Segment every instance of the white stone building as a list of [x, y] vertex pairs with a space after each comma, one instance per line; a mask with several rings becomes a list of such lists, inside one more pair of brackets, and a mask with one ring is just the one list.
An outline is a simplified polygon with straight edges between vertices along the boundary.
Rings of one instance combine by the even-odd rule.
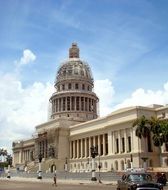
[[50, 99], [52, 106], [51, 116], [49, 121], [40, 125], [36, 126], [36, 133], [32, 139], [13, 142], [13, 165], [17, 167], [23, 167], [27, 166], [27, 169], [31, 171], [38, 171], [38, 158], [40, 154], [42, 157], [42, 170], [51, 172], [56, 168], [59, 170], [64, 170], [67, 162], [69, 172], [78, 172], [91, 171], [91, 158], [90, 147], [95, 146], [98, 148], [98, 155], [96, 158], [96, 170], [98, 170], [98, 165], [101, 165], [101, 171], [109, 171], [113, 170], [117, 171], [121, 171], [132, 166], [135, 167], [142, 167], [143, 163], [142, 158], [148, 158], [147, 163], [147, 167], [153, 168], [160, 167], [164, 168], [168, 166], [168, 146], [164, 144], [161, 148], [161, 150], [153, 145], [151, 137], [147, 138], [147, 150], [145, 153], [145, 141], [138, 139], [135, 135], [135, 130], [132, 126], [133, 121], [144, 114], [148, 119], [152, 116], [160, 117], [163, 115], [168, 118], [168, 106], [157, 105], [153, 105], [146, 107], [141, 106], [124, 108], [113, 112], [105, 117], [98, 118], [97, 107], [99, 100], [95, 93], [93, 92], [94, 82], [89, 65], [79, 58], [79, 48], [74, 42], [69, 50], [69, 59], [61, 65], [57, 72], [56, 80], [54, 85], [56, 90], [53, 94]]

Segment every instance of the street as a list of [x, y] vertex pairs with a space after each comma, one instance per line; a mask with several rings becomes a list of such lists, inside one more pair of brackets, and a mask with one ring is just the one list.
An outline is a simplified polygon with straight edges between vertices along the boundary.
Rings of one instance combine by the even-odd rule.
[[115, 190], [116, 188], [116, 186], [99, 184], [68, 184], [58, 183], [56, 187], [51, 185], [53, 184], [52, 183], [40, 182], [41, 181], [37, 182], [28, 181], [30, 182], [19, 181], [1, 180], [0, 181], [0, 190], [51, 190], [55, 189], [62, 190], [97, 190], [101, 189], [102, 190]]

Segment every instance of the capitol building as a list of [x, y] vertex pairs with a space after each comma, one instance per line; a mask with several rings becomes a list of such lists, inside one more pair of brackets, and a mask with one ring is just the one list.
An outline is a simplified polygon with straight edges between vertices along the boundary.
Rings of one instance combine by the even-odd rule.
[[[53, 172], [55, 168], [59, 171], [67, 170], [71, 172], [82, 172], [91, 171], [92, 166], [90, 149], [92, 146], [97, 147], [98, 153], [95, 159], [95, 167], [97, 171], [100, 164], [102, 172], [115, 171], [122, 171], [126, 168], [137, 167], [143, 167], [143, 158], [147, 158], [147, 168], [154, 168], [161, 167], [163, 168], [168, 167], [168, 147], [164, 143], [161, 149], [153, 145], [152, 139], [148, 137], [147, 150], [145, 147], [145, 143], [143, 139], [139, 139], [135, 134], [136, 127], [132, 127], [133, 122], [138, 118], [144, 115], [147, 119], [152, 116], [159, 117], [163, 115], [168, 118], [168, 106], [158, 105], [152, 105], [144, 107], [140, 106], [129, 107], [117, 110], [104, 117], [99, 117], [98, 110], [99, 99], [93, 90], [94, 88], [94, 79], [89, 64], [80, 59], [80, 52], [76, 43], [73, 43], [69, 50], [69, 57], [66, 61], [62, 63], [58, 69], [54, 85], [55, 90], [49, 100], [51, 104], [50, 120], [35, 127], [36, 131], [32, 138], [25, 140], [18, 140], [13, 143], [13, 166], [17, 168], [26, 168], [26, 170], [36, 172], [38, 169], [39, 155], [42, 159], [41, 166], [43, 172]], [[66, 163], [67, 168], [64, 167]]]

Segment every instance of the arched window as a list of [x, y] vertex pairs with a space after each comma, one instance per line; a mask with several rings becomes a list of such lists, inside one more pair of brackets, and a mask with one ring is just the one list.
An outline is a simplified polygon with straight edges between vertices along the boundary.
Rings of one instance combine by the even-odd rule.
[[108, 165], [108, 163], [106, 161], [104, 165], [105, 169], [107, 169]]
[[122, 170], [126, 169], [124, 167], [124, 161], [122, 159], [121, 164], [121, 170]]
[[115, 161], [115, 170], [118, 170], [118, 161]]

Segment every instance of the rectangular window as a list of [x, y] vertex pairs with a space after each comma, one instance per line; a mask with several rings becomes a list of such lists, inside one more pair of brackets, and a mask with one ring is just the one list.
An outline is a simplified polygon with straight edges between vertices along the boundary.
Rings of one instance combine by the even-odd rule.
[[70, 97], [67, 97], [67, 109], [69, 112], [70, 108]]
[[76, 110], [79, 110], [79, 97], [77, 97], [76, 100]]
[[79, 159], [81, 156], [81, 139], [79, 139], [79, 150], [78, 148], [79, 154]]
[[126, 152], [125, 151], [125, 140], [123, 136], [122, 141], [122, 153]]
[[84, 111], [84, 99], [85, 98], [81, 97], [81, 110]]
[[63, 111], [65, 111], [65, 103], [66, 99], [64, 97], [63, 99]]
[[100, 135], [100, 155], [103, 155], [103, 135]]
[[119, 141], [117, 137], [116, 142], [116, 153], [119, 153]]
[[78, 83], [75, 84], [75, 89], [78, 89]]
[[131, 152], [131, 137], [129, 135], [128, 140], [128, 152]]

